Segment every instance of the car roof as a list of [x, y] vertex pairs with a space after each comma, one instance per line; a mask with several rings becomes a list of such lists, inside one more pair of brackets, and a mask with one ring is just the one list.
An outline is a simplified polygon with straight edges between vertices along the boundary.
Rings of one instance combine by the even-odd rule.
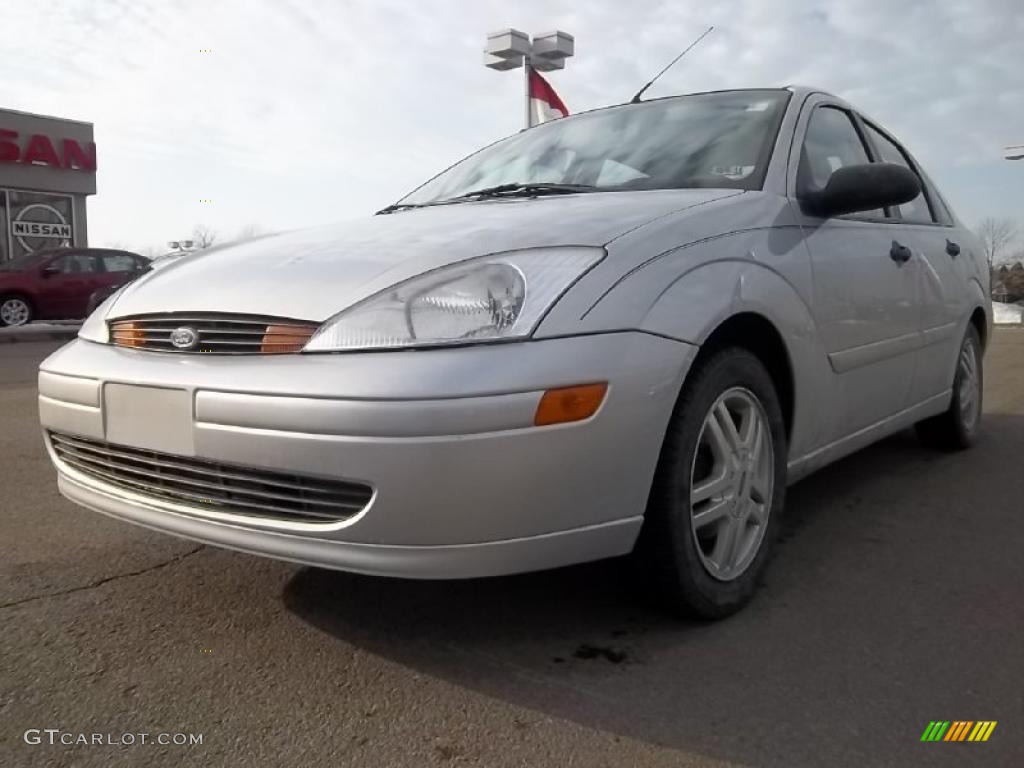
[[[690, 96], [751, 91], [787, 91], [793, 94], [797, 101], [812, 94], [822, 94], [839, 103], [851, 108], [845, 101], [822, 89], [809, 86], [795, 85], [788, 85], [783, 87], [775, 86], [736, 88], [729, 88], [670, 95], [642, 100], [636, 104], [645, 104]], [[577, 116], [601, 111], [609, 109], [633, 106], [632, 102], [617, 103], [578, 112], [561, 119], [571, 119]], [[530, 130], [546, 123], [542, 123], [523, 130]]]

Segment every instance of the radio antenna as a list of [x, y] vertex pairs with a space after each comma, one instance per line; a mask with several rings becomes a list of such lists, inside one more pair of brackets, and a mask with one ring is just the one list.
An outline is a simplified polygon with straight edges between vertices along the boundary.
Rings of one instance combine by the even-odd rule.
[[700, 36], [676, 57], [649, 82], [640, 89], [632, 99], [630, 103], [639, 103], [644, 92], [658, 79], [687, 53], [693, 48], [706, 36], [713, 30], [714, 26], [710, 26]]

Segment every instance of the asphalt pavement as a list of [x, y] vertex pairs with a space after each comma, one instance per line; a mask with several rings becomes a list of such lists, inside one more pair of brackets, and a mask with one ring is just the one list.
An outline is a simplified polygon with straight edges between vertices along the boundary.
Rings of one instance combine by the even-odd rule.
[[[83, 511], [60, 497], [38, 433], [34, 368], [57, 343], [20, 343], [0, 349], [0, 766], [559, 766], [1020, 766], [1024, 756], [1024, 330], [1000, 330], [987, 352], [984, 432], [967, 453], [943, 454], [922, 449], [908, 431], [827, 468], [791, 488], [784, 535], [761, 592], [746, 610], [722, 623], [683, 623], [656, 610], [632, 585], [621, 562], [612, 561], [517, 577], [436, 583], [371, 578], [307, 568], [195, 545]], [[994, 720], [998, 723], [987, 743], [920, 743], [921, 734], [932, 720]], [[159, 734], [199, 736], [202, 744], [157, 744]]]
[[59, 341], [63, 342], [75, 338], [83, 322], [79, 320], [60, 320], [58, 321], [49, 321], [33, 322], [20, 326], [0, 326], [0, 344], [48, 341]]

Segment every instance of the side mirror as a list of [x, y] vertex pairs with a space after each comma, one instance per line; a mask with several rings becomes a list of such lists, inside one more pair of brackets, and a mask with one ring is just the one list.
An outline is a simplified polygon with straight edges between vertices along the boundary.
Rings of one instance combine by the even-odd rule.
[[42, 277], [47, 278], [60, 272], [59, 268], [51, 264], [45, 266], [41, 269], [40, 273]]
[[887, 163], [871, 163], [843, 167], [832, 173], [824, 189], [801, 196], [801, 203], [807, 212], [823, 218], [908, 203], [921, 193], [921, 184], [916, 174], [904, 166]]

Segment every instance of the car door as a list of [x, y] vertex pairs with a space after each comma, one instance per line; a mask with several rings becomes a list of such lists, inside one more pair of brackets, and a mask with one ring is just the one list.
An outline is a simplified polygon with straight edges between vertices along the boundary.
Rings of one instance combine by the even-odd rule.
[[53, 259], [45, 269], [46, 279], [41, 289], [41, 297], [47, 308], [46, 315], [53, 318], [76, 319], [84, 317], [89, 297], [100, 285], [100, 268], [95, 256], [84, 252], [70, 252]]
[[918, 364], [911, 396], [912, 403], [918, 403], [946, 391], [951, 386], [953, 366], [961, 339], [958, 333], [961, 323], [967, 312], [967, 258], [959, 258], [963, 239], [957, 232], [951, 215], [934, 188], [906, 150], [875, 124], [864, 120], [865, 134], [880, 161], [902, 165], [913, 171], [921, 181], [922, 191], [913, 201], [897, 206], [897, 214], [904, 235], [919, 256], [919, 304], [922, 345], [918, 355]]
[[[877, 210], [822, 219], [803, 210], [797, 201], [795, 206], [812, 264], [812, 308], [819, 337], [833, 375], [832, 407], [836, 419], [823, 431], [834, 440], [881, 421], [907, 407], [915, 365], [915, 354], [920, 344], [917, 262], [888, 210]], [[851, 110], [820, 95], [807, 100], [796, 130], [792, 190], [797, 199], [805, 192], [820, 190], [837, 168], [871, 162], [871, 153]]]

